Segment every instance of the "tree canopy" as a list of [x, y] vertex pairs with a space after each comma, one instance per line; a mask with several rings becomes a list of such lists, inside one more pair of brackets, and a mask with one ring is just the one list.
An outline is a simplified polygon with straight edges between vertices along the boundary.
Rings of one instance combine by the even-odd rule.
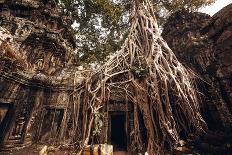
[[[109, 55], [119, 49], [126, 36], [128, 32], [128, 28], [130, 24], [130, 13], [132, 9], [132, 4], [133, 0], [59, 0], [60, 4], [64, 9], [65, 13], [70, 15], [74, 21], [74, 25], [77, 39], [78, 51], [75, 57], [75, 62], [82, 65], [88, 63], [97, 62], [99, 63], [104, 62]], [[187, 9], [191, 11], [195, 11], [201, 7], [212, 4], [216, 0], [152, 0], [155, 10], [155, 14], [158, 20], [159, 25], [163, 26], [162, 25], [170, 14], [178, 10]]]

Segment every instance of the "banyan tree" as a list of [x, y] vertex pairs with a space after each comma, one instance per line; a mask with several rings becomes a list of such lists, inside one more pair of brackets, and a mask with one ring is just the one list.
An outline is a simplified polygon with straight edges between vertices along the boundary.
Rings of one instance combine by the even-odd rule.
[[[136, 0], [132, 15], [132, 20], [129, 34], [120, 50], [116, 52], [112, 58], [96, 71], [91, 74], [86, 80], [82, 87], [77, 87], [73, 94], [76, 101], [74, 113], [78, 132], [76, 134], [82, 133], [78, 140], [81, 149], [89, 143], [110, 143], [117, 147], [127, 146], [130, 151], [140, 153], [148, 152], [150, 155], [157, 154], [168, 154], [177, 146], [180, 140], [186, 139], [193, 134], [197, 136], [204, 132], [206, 125], [200, 114], [199, 104], [194, 83], [194, 73], [184, 67], [178, 60], [161, 36], [159, 30], [152, 5], [148, 0]], [[121, 128], [126, 129], [125, 134], [117, 134]], [[115, 138], [114, 134], [126, 140], [117, 141], [117, 137]]]

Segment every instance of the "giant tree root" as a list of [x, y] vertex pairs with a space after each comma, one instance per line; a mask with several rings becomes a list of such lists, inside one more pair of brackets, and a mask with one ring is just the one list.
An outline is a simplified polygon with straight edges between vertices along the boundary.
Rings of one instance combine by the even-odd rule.
[[[134, 127], [132, 136], [132, 140], [137, 152], [143, 152], [147, 151], [150, 155], [164, 154], [171, 151], [178, 143], [180, 139], [187, 138], [190, 133], [197, 135], [203, 132], [206, 126], [200, 114], [199, 106], [193, 80], [194, 74], [183, 66], [177, 59], [166, 43], [160, 35], [157, 23], [152, 6], [148, 0], [141, 1], [137, 0], [135, 4], [130, 32], [125, 42], [120, 51], [116, 52], [113, 58], [104, 65], [87, 79], [85, 86], [75, 93], [82, 96], [83, 100], [83, 106], [82, 131], [84, 131], [81, 144], [82, 148], [88, 144], [91, 131], [94, 126], [94, 113], [100, 109], [105, 107], [113, 95], [124, 99], [128, 102], [132, 102], [134, 106]], [[140, 125], [138, 119], [138, 113], [142, 114], [143, 119], [147, 132], [147, 141], [145, 147], [141, 139]], [[75, 110], [81, 113], [79, 109]]]

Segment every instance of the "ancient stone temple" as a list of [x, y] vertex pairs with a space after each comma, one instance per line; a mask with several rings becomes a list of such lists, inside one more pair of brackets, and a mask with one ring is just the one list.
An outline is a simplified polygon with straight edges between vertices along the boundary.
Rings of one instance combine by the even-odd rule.
[[213, 130], [217, 130], [217, 129], [231, 132], [232, 116], [231, 106], [232, 102], [231, 96], [232, 60], [232, 50], [231, 45], [232, 29], [231, 25], [232, 21], [231, 17], [232, 3], [215, 14], [212, 18], [208, 14], [194, 12], [193, 13], [183, 10], [177, 12], [171, 16], [164, 27], [163, 36], [175, 53], [177, 57], [181, 60], [181, 62], [188, 66], [200, 77], [199, 84], [199, 90], [202, 94], [203, 106], [203, 112], [208, 122], [208, 126]]
[[[68, 93], [73, 82], [71, 78], [72, 70], [69, 66], [69, 62], [75, 47], [75, 40], [70, 26], [72, 22], [69, 17], [62, 14], [62, 13], [53, 1], [27, 0], [0, 0], [0, 22], [1, 44], [0, 77], [0, 136], [1, 150], [6, 150], [20, 146], [30, 145], [33, 140], [46, 138], [45, 136], [49, 137], [49, 131], [53, 132], [62, 130], [60, 127], [69, 99]], [[55, 122], [54, 126], [50, 125]], [[36, 125], [36, 129], [32, 127]]]
[[225, 147], [225, 143], [231, 144], [232, 130], [232, 112], [231, 108], [232, 102], [232, 94], [231, 90], [232, 78], [232, 18], [232, 3], [222, 9], [212, 17], [203, 13], [191, 12], [183, 10], [175, 13], [171, 16], [165, 25], [162, 35], [172, 49], [179, 60], [194, 71], [199, 78], [198, 85], [198, 89], [200, 93], [200, 98], [202, 101], [201, 107], [203, 116], [207, 124], [210, 131], [216, 131], [217, 134], [210, 137], [205, 136], [204, 139], [207, 149], [203, 145], [198, 147], [202, 147], [206, 150], [205, 154], [231, 154], [231, 147]]
[[[159, 33], [157, 23], [151, 6], [148, 0], [137, 0], [134, 10], [134, 16], [130, 32], [120, 51], [116, 52], [114, 56], [97, 70], [81, 70], [73, 63], [73, 53], [77, 50], [74, 32], [71, 26], [73, 22], [71, 18], [63, 12], [54, 0], [0, 0], [0, 153], [25, 148], [39, 143], [43, 145], [69, 147], [76, 151], [85, 151], [86, 145], [103, 144], [113, 145], [114, 150], [121, 150], [135, 153], [166, 154], [174, 152], [180, 146], [201, 141], [207, 131], [206, 123], [210, 130], [231, 133], [232, 114], [231, 101], [231, 54], [231, 6], [229, 6], [211, 18], [207, 15], [182, 11], [175, 13], [164, 27], [163, 34], [164, 39], [168, 41], [169, 47]], [[194, 76], [189, 67], [200, 77], [198, 89], [202, 93], [198, 93], [192, 80]], [[225, 146], [220, 146], [230, 151], [229, 142]], [[191, 19], [198, 19], [195, 25], [190, 24], [194, 23]], [[199, 103], [197, 96], [203, 98]], [[99, 145], [101, 149], [107, 145]], [[218, 23], [226, 24], [222, 26]]]

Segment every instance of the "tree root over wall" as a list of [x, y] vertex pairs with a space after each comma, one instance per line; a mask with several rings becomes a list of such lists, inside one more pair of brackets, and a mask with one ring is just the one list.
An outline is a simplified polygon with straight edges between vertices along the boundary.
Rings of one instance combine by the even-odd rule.
[[[121, 50], [117, 52], [112, 59], [111, 59], [98, 70], [89, 77], [86, 81], [85, 85], [74, 93], [82, 95], [83, 101], [83, 112], [81, 115], [81, 110], [76, 105], [76, 116], [83, 115], [83, 119], [82, 127], [83, 135], [81, 145], [83, 147], [88, 144], [91, 135], [91, 131], [94, 126], [94, 114], [98, 111], [106, 106], [112, 96], [118, 95], [134, 104], [134, 128], [132, 132], [132, 141], [138, 152], [146, 151], [151, 155], [164, 154], [171, 151], [178, 143], [182, 138], [186, 138], [189, 134], [200, 135], [207, 128], [205, 123], [200, 114], [199, 106], [193, 80], [194, 74], [183, 66], [177, 59], [166, 43], [160, 35], [157, 23], [152, 6], [148, 0], [137, 1], [135, 3], [130, 32]], [[141, 139], [140, 125], [138, 119], [139, 111], [142, 115], [147, 132], [147, 143], [145, 147]]]

